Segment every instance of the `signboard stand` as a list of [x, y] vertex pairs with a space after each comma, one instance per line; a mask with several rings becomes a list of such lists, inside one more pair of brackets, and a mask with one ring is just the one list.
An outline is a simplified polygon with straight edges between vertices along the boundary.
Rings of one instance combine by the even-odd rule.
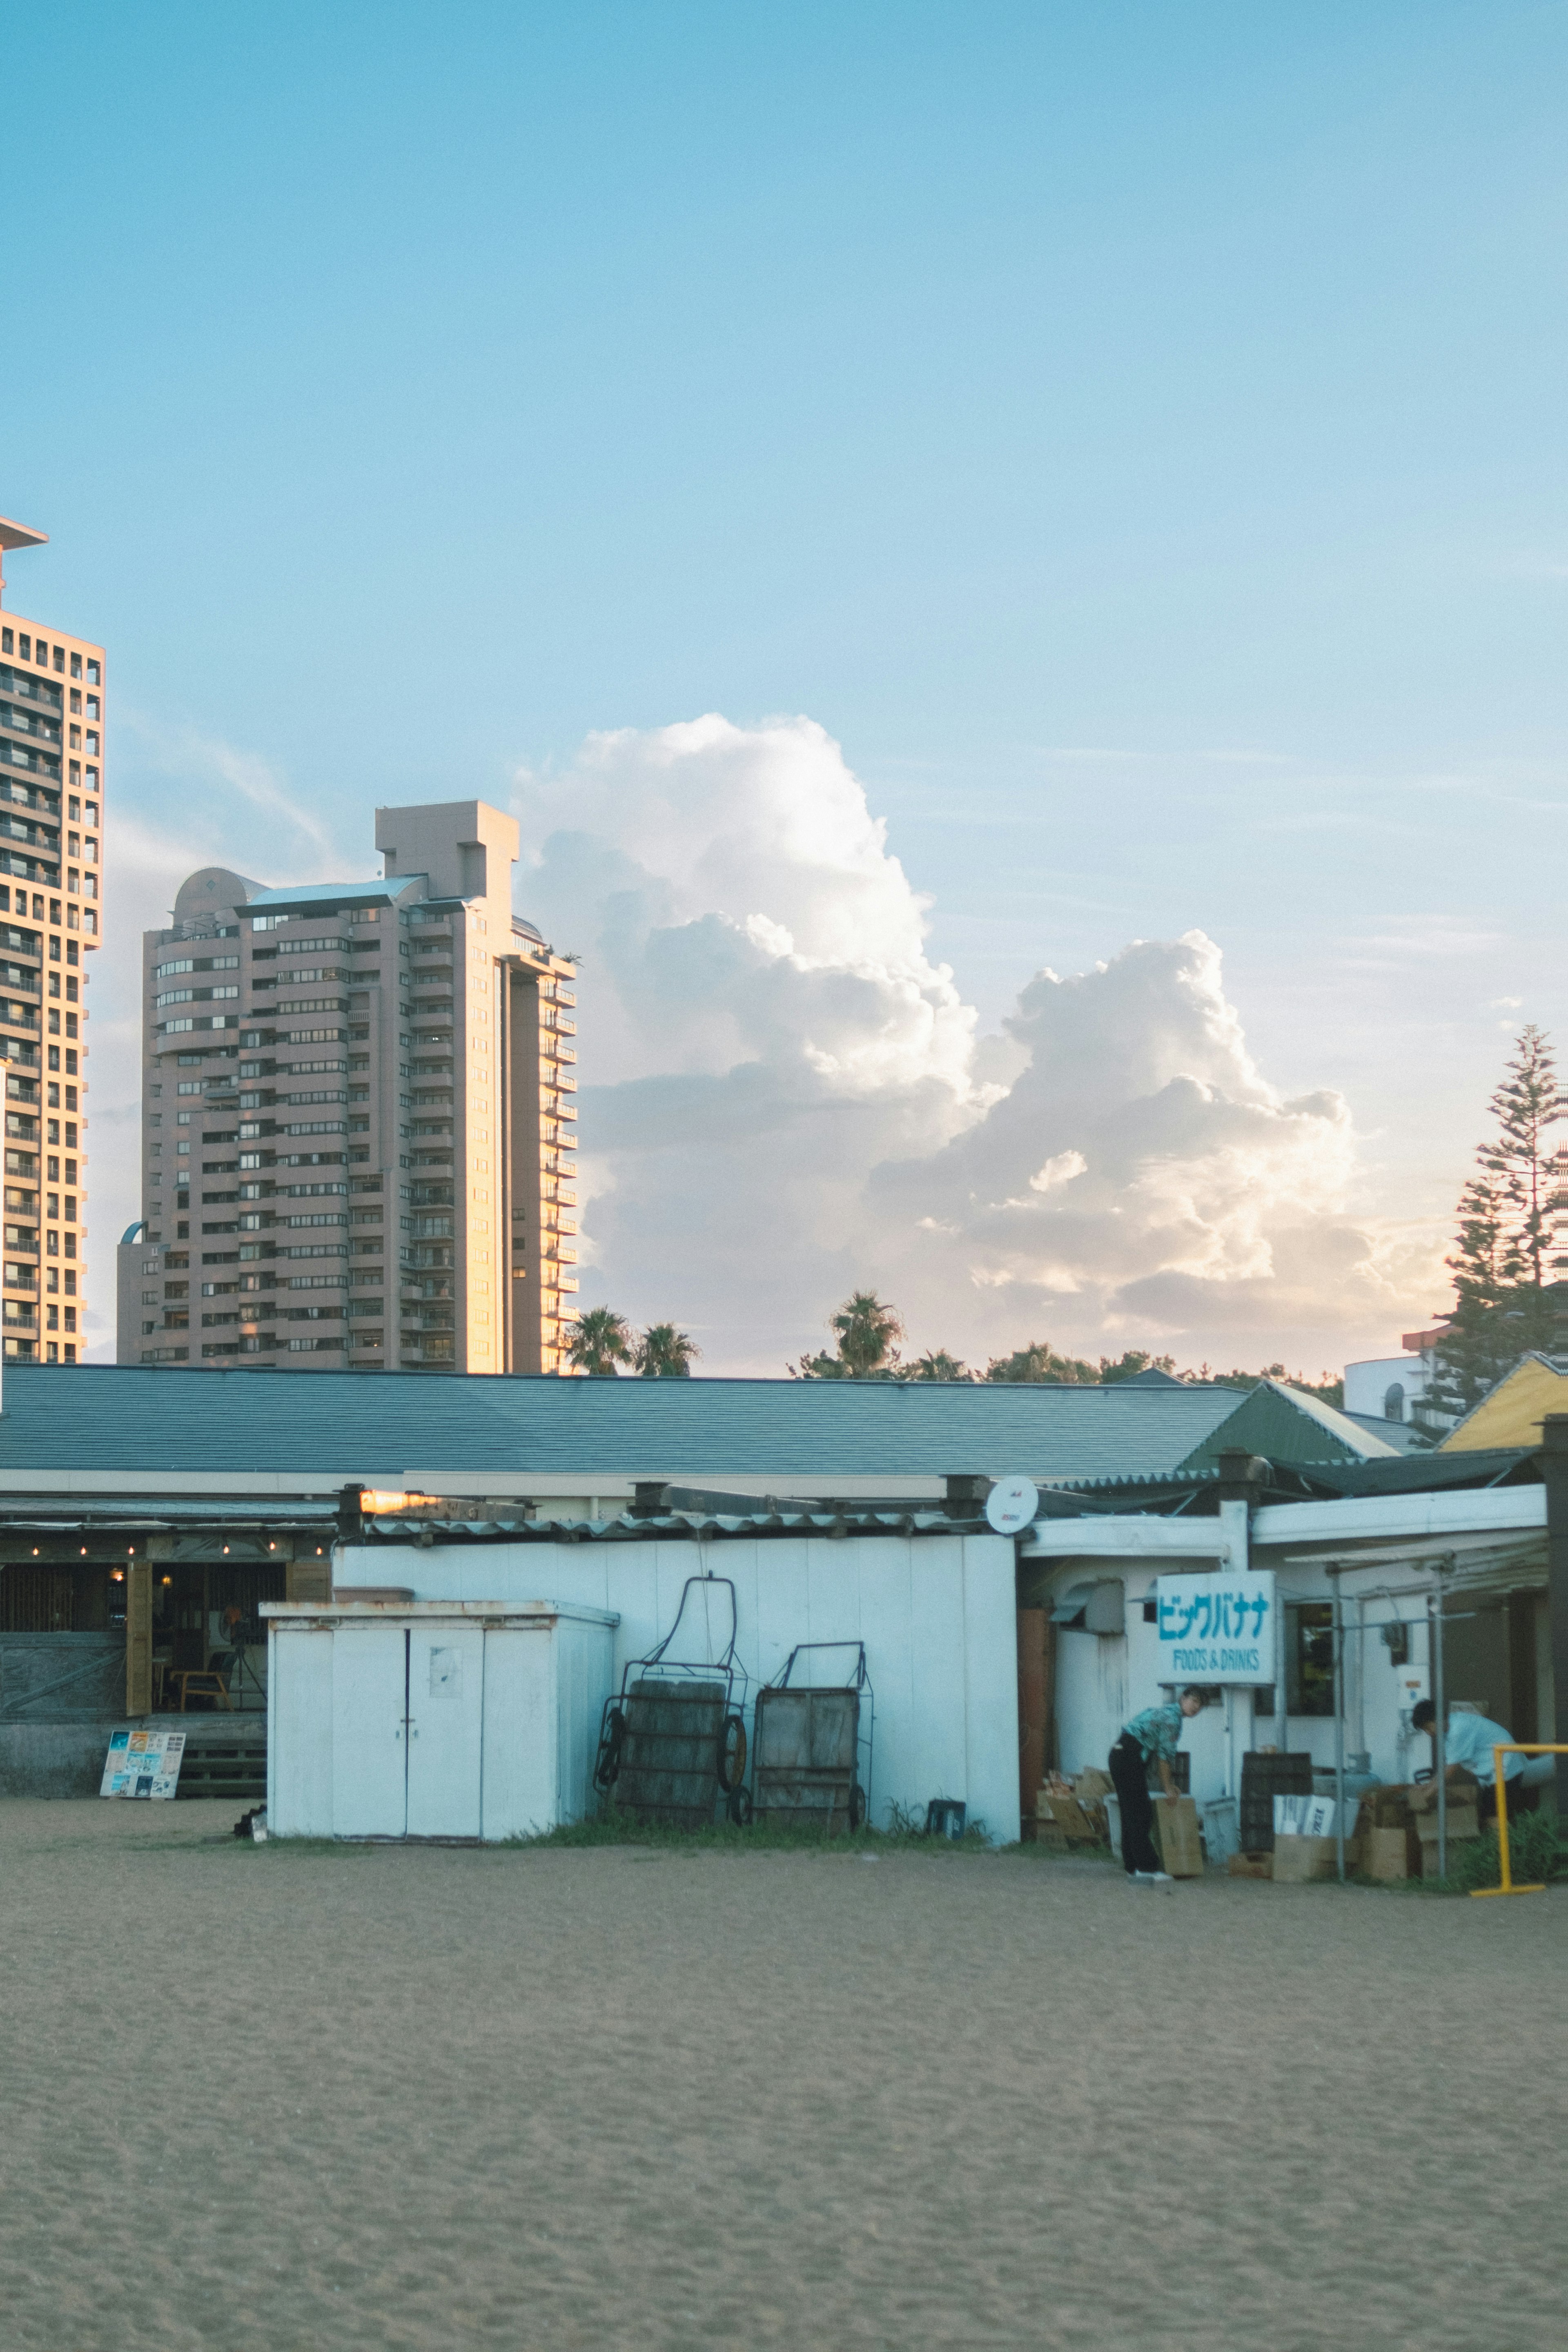
[[111, 1735], [100, 1792], [105, 1798], [172, 1800], [175, 1794], [185, 1740], [184, 1731], [154, 1731], [127, 1727]]

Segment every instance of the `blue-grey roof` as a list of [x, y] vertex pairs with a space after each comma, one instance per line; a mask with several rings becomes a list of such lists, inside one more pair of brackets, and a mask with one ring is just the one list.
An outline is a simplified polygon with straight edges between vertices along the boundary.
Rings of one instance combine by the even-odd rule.
[[[7, 1468], [295, 1473], [368, 1478], [417, 1472], [585, 1475], [698, 1482], [707, 1475], [804, 1478], [1022, 1475], [1050, 1481], [1175, 1470], [1247, 1402], [1234, 1389], [1200, 1385], [1086, 1387], [964, 1383], [603, 1379], [330, 1372], [287, 1373], [86, 1365], [70, 1369], [6, 1366], [0, 1418], [0, 1481]], [[1300, 1415], [1300, 1461], [1326, 1451], [1312, 1418]]]
[[241, 911], [247, 913], [310, 913], [319, 910], [334, 910], [341, 907], [393, 905], [407, 896], [415, 884], [424, 882], [423, 876], [402, 876], [371, 882], [325, 884], [257, 890], [249, 894]]

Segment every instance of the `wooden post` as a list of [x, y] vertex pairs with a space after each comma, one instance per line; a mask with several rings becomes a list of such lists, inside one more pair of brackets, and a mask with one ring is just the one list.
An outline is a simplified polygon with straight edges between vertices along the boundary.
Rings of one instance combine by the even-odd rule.
[[1020, 1793], [1021, 1814], [1026, 1821], [1034, 1818], [1040, 1788], [1045, 1779], [1048, 1750], [1049, 1697], [1047, 1672], [1047, 1612], [1042, 1608], [1021, 1608], [1016, 1611]]
[[[1543, 1418], [1542, 1467], [1546, 1491], [1549, 1612], [1549, 1636], [1552, 1656], [1554, 1708], [1553, 1742], [1568, 1740], [1568, 1414], [1550, 1413]], [[1568, 1753], [1559, 1752], [1556, 1773], [1556, 1802], [1559, 1819], [1568, 1819]]]
[[128, 1561], [125, 1582], [126, 1602], [126, 1713], [132, 1717], [147, 1715], [152, 1711], [152, 1660], [153, 1640], [152, 1613], [152, 1563], [144, 1559]]
[[286, 1566], [286, 1600], [290, 1602], [330, 1603], [331, 1600], [330, 1555], [324, 1551], [319, 1559], [313, 1555], [292, 1559]]

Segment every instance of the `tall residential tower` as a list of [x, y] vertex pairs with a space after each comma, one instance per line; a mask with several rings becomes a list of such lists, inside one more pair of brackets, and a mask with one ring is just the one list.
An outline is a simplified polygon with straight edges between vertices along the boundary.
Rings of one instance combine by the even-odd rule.
[[[5, 1108], [3, 1343], [5, 1360], [76, 1364], [86, 1318], [88, 972], [83, 953], [100, 945], [105, 676], [103, 647], [53, 627], [0, 611], [0, 1058], [5, 1064]], [[0, 517], [0, 553], [44, 544], [46, 535]]]
[[197, 871], [180, 887], [171, 929], [145, 934], [142, 1226], [119, 1249], [119, 1361], [236, 1368], [556, 1372], [562, 1366], [562, 1321], [575, 1290], [574, 967], [511, 912], [510, 877], [520, 841], [514, 820], [479, 802], [378, 810], [382, 882], [266, 888], [220, 867]]

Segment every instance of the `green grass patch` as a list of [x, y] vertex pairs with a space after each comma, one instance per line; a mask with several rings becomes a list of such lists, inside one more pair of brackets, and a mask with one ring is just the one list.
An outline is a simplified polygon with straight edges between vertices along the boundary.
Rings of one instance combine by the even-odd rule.
[[668, 1852], [721, 1852], [737, 1854], [771, 1852], [809, 1852], [834, 1854], [858, 1853], [973, 1853], [998, 1851], [981, 1822], [970, 1824], [959, 1841], [927, 1835], [915, 1816], [894, 1806], [887, 1829], [864, 1828], [831, 1836], [822, 1831], [771, 1824], [764, 1820], [742, 1828], [725, 1821], [689, 1830], [647, 1824], [613, 1810], [595, 1819], [563, 1825], [540, 1835], [506, 1841], [511, 1850], [588, 1849], [633, 1846]]

